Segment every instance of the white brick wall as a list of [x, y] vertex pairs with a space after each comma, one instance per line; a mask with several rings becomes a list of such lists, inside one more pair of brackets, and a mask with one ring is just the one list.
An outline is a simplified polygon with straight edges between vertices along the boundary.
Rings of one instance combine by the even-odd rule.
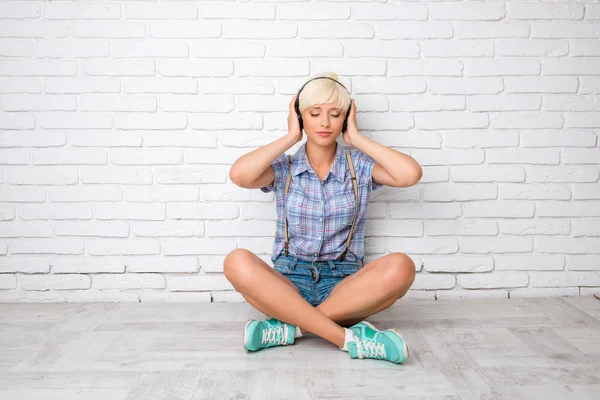
[[223, 1], [34, 1], [0, 0], [0, 301], [243, 301], [222, 275], [224, 255], [236, 247], [249, 248], [269, 263], [275, 216], [274, 195], [238, 188], [228, 180], [228, 169], [239, 156], [286, 133], [287, 106], [294, 93], [311, 74], [335, 70], [357, 99], [359, 129], [372, 139], [411, 155], [424, 167], [424, 177], [414, 188], [383, 189], [373, 195], [367, 221], [367, 262], [394, 251], [408, 253], [419, 271], [408, 297], [435, 299], [588, 295], [600, 290], [600, 5], [595, 0], [511, 1], [266, 2]]

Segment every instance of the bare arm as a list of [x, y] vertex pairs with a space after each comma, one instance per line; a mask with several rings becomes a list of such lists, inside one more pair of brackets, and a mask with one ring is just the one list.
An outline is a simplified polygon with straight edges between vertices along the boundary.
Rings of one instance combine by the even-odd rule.
[[422, 169], [415, 159], [408, 155], [387, 147], [361, 135], [358, 130], [356, 123], [356, 107], [352, 99], [353, 106], [349, 118], [348, 129], [344, 137], [347, 143], [352, 145], [368, 155], [376, 161], [372, 171], [372, 177], [373, 181], [384, 185], [395, 187], [408, 187], [416, 184], [422, 177]]
[[230, 179], [238, 186], [251, 189], [260, 188], [273, 182], [274, 178], [274, 172], [271, 165], [275, 159], [302, 139], [302, 134], [294, 107], [294, 103], [297, 95], [295, 95], [289, 104], [288, 123], [288, 133], [284, 136], [268, 144], [250, 152], [237, 159], [232, 166], [229, 172]]
[[229, 172], [230, 179], [237, 185], [241, 187], [251, 189], [260, 188], [273, 182], [274, 178], [274, 172], [271, 166], [272, 162], [280, 155], [290, 148], [297, 142], [295, 138], [286, 133], [286, 135], [264, 146], [250, 152], [242, 156], [233, 164]]
[[363, 136], [359, 136], [352, 139], [356, 147], [377, 161], [372, 170], [372, 178], [375, 182], [394, 187], [407, 187], [415, 185], [422, 178], [422, 169], [415, 159], [405, 154], [373, 141]]

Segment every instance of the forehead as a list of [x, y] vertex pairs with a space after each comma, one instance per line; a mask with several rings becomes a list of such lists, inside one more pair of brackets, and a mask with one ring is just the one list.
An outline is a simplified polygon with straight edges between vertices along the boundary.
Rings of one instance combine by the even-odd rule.
[[341, 110], [337, 105], [337, 103], [325, 103], [318, 105], [314, 105], [308, 108], [311, 108], [309, 109], [322, 110]]

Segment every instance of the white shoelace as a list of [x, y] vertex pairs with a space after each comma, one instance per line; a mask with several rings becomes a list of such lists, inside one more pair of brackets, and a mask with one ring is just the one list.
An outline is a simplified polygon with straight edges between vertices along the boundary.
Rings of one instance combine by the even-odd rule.
[[381, 359], [386, 357], [386, 353], [384, 345], [381, 343], [376, 343], [375, 340], [362, 340], [357, 336], [355, 336], [355, 340], [357, 345], [357, 350], [359, 358], [379, 358]]
[[287, 343], [288, 331], [288, 324], [284, 324], [280, 325], [263, 329], [262, 336], [262, 343], [264, 344], [268, 343], [269, 344], [282, 344]]

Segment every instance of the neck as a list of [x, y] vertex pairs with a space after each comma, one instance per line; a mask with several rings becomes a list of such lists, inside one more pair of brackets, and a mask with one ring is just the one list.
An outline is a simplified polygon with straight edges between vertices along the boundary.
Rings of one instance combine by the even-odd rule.
[[316, 145], [311, 142], [307, 142], [306, 147], [306, 154], [314, 170], [320, 167], [325, 167], [329, 168], [333, 164], [335, 157], [337, 146], [337, 142], [327, 146], [322, 146]]

